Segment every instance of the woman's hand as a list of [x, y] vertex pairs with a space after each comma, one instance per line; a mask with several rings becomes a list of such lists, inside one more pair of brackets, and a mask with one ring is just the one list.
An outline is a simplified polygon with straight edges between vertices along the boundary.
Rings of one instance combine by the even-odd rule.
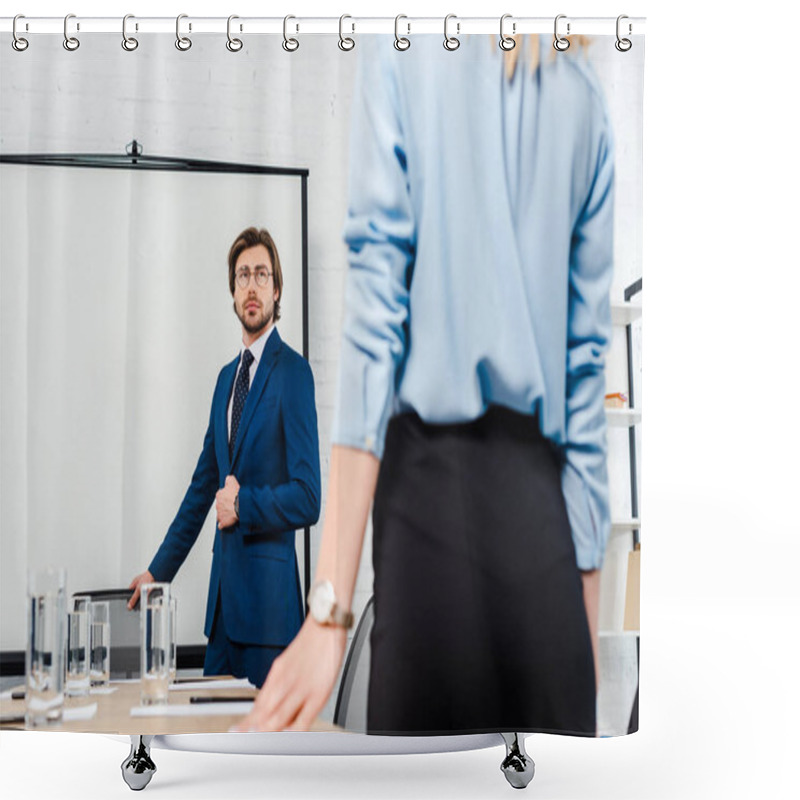
[[[282, 730], [307, 731], [326, 703], [334, 687], [345, 654], [347, 635], [342, 627], [321, 625], [312, 618], [307, 618], [294, 640], [275, 661], [249, 715], [230, 730], [237, 731], [278, 731]], [[315, 581], [329, 580], [334, 584], [336, 596], [342, 608], [350, 608], [369, 510], [373, 499], [379, 468], [379, 461], [372, 453], [334, 444], [332, 449], [325, 519]]]
[[290, 646], [275, 661], [256, 699], [252, 711], [230, 731], [280, 731], [286, 729], [296, 731], [308, 731], [330, 696], [339, 673], [346, 646], [346, 632], [342, 627], [321, 625], [308, 617]]

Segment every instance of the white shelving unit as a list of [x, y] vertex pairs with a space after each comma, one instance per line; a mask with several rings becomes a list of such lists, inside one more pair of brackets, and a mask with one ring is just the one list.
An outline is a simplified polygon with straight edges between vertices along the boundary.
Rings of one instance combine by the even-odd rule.
[[607, 424], [611, 427], [632, 427], [642, 422], [641, 411], [637, 409], [623, 408], [605, 408]]
[[616, 519], [612, 520], [612, 531], [632, 531], [640, 529], [640, 519], [638, 518], [620, 519]]
[[[625, 289], [625, 301], [611, 303], [612, 322], [615, 327], [624, 329], [626, 340], [627, 391], [630, 407], [622, 408], [606, 408], [607, 427], [617, 431], [614, 437], [627, 436], [627, 468], [621, 468], [620, 462], [615, 462], [617, 469], [610, 472], [624, 485], [624, 474], [629, 475], [630, 502], [627, 516], [624, 509], [615, 504], [615, 514], [612, 518], [612, 528], [601, 579], [601, 613], [600, 652], [601, 674], [608, 679], [601, 683], [603, 689], [599, 698], [599, 710], [606, 705], [610, 708], [619, 703], [633, 706], [630, 723], [618, 722], [609, 734], [617, 735], [627, 732], [629, 726], [638, 727], [638, 702], [634, 702], [634, 696], [638, 697], [638, 631], [624, 630], [623, 624], [628, 576], [629, 553], [639, 541], [640, 519], [637, 472], [637, 427], [642, 423], [642, 410], [634, 386], [632, 325], [642, 317], [641, 292], [642, 285], [640, 279]], [[615, 458], [626, 458], [620, 441], [616, 440]], [[615, 377], [619, 386], [621, 374]]]
[[642, 307], [640, 303], [629, 301], [612, 303], [611, 308], [612, 320], [612, 324], [621, 326], [625, 326], [630, 324], [641, 317], [642, 311]]
[[[641, 319], [642, 309], [641, 301], [626, 300], [611, 303], [612, 323], [616, 326], [627, 328], [628, 397], [632, 407], [624, 408], [605, 408], [607, 425], [611, 428], [629, 428], [631, 506], [632, 516], [624, 519], [612, 519], [612, 532], [628, 531], [639, 534], [640, 518], [638, 511], [638, 483], [636, 473], [636, 453], [635, 426], [642, 423], [642, 412], [633, 393], [632, 350], [630, 327], [635, 321]], [[641, 279], [626, 289], [626, 295], [634, 295], [641, 298]], [[635, 541], [639, 540], [637, 535]]]

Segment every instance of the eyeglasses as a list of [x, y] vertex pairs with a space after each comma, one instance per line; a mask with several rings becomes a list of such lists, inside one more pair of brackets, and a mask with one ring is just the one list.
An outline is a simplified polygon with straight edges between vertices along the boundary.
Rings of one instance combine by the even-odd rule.
[[[265, 268], [256, 268], [254, 273], [256, 285], [262, 288], [266, 286], [272, 274]], [[249, 268], [245, 268], [236, 272], [236, 281], [239, 287], [243, 289], [249, 286], [252, 273]]]

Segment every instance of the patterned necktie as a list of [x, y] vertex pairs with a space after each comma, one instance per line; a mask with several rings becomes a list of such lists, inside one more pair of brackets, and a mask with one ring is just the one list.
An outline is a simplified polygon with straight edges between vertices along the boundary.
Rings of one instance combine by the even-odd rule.
[[250, 382], [249, 377], [250, 367], [255, 358], [248, 349], [245, 349], [242, 355], [241, 364], [235, 387], [231, 419], [231, 427], [229, 441], [229, 456], [232, 457], [238, 429], [243, 409], [249, 389]]

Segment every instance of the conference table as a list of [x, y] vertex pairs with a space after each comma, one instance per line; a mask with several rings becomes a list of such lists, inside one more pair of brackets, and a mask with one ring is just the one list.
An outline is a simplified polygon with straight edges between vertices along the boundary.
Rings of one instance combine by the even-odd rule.
[[[66, 697], [64, 707], [67, 717], [61, 724], [29, 727], [24, 724], [25, 699], [10, 699], [4, 696], [0, 697], [0, 710], [3, 720], [10, 716], [14, 719], [0, 723], [0, 730], [49, 730], [137, 735], [145, 735], [226, 732], [243, 718], [247, 704], [255, 698], [257, 690], [251, 687], [231, 686], [232, 676], [213, 676], [178, 680], [170, 689], [167, 706], [148, 707], [146, 717], [132, 714], [132, 709], [140, 709], [140, 680], [112, 681], [109, 685], [110, 693], [92, 693], [84, 697]], [[342, 731], [339, 727], [316, 719], [311, 727], [311, 731]], [[191, 698], [242, 698], [242, 702], [191, 702]], [[93, 703], [98, 707], [89, 717]], [[25, 690], [21, 684], [14, 691]]]

